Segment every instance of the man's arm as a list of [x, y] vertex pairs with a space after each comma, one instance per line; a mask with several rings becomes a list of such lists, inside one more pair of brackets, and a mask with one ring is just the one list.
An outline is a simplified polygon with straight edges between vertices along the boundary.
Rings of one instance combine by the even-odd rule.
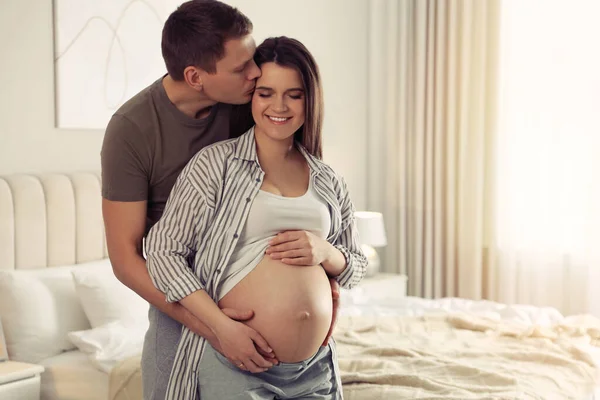
[[[167, 303], [164, 294], [155, 287], [146, 268], [146, 263], [142, 253], [142, 242], [145, 229], [147, 201], [131, 202], [120, 202], [103, 199], [102, 205], [106, 234], [108, 251], [115, 275], [120, 281], [162, 312], [183, 324], [199, 335], [205, 338], [213, 344], [217, 339], [209, 328], [178, 303]], [[252, 317], [252, 311], [236, 312], [232, 310], [223, 310], [231, 319], [244, 320]]]
[[[142, 250], [142, 242], [145, 231], [148, 191], [148, 170], [152, 156], [149, 146], [145, 145], [144, 136], [137, 125], [124, 116], [115, 114], [111, 119], [107, 127], [101, 150], [103, 212], [108, 251], [115, 275], [124, 284], [162, 312], [186, 326], [195, 333], [207, 339], [217, 351], [221, 351], [218, 341], [212, 331], [180, 304], [176, 302], [167, 302], [165, 294], [154, 286], [144, 260]], [[232, 319], [240, 321], [252, 318], [254, 312], [223, 309], [222, 312]], [[273, 362], [273, 353], [262, 355]]]

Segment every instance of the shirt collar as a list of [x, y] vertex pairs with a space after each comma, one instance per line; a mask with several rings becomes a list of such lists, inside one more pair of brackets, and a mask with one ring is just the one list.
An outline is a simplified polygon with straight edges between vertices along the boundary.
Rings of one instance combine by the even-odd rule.
[[254, 126], [241, 136], [240, 136], [237, 142], [237, 146], [235, 150], [235, 158], [236, 158], [248, 161], [254, 161], [258, 162], [256, 150], [256, 146], [254, 136]]

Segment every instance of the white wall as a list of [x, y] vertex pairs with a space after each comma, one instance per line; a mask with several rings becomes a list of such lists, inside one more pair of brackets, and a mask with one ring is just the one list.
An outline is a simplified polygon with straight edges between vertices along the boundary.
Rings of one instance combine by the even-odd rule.
[[0, 5], [0, 174], [23, 172], [90, 170], [99, 169], [99, 153], [103, 133], [99, 131], [61, 130], [54, 128], [54, 89], [52, 0], [29, 2], [18, 0], [1, 0]]
[[[368, 2], [361, 0], [225, 0], [244, 12], [254, 22], [257, 45], [268, 36], [285, 35], [300, 39], [313, 54], [319, 64], [323, 78], [325, 101], [324, 149], [325, 161], [329, 163], [346, 178], [356, 206], [360, 209], [366, 205], [367, 81], [367, 53]], [[99, 154], [103, 131], [54, 129], [53, 17], [51, 0], [36, 2], [35, 6], [21, 0], [3, 0], [0, 4], [0, 136], [0, 174], [27, 172], [90, 170], [99, 169]]]

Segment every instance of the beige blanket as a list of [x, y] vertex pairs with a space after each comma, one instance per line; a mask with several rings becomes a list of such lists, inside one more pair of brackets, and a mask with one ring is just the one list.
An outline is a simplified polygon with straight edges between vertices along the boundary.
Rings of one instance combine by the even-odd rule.
[[[600, 321], [592, 317], [570, 318], [560, 325], [545, 328], [528, 326], [466, 315], [456, 314], [450, 316], [402, 317], [341, 317], [335, 332], [345, 400], [446, 399], [475, 400], [490, 399], [583, 399], [592, 392], [598, 373], [588, 350], [600, 344]], [[110, 400], [141, 400], [140, 358], [127, 359], [111, 372]]]
[[600, 321], [592, 317], [566, 320], [564, 324], [547, 328], [535, 327], [471, 316], [458, 314], [449, 316], [405, 317], [351, 317], [340, 320], [336, 330], [338, 356], [346, 400], [407, 399], [581, 399], [592, 393], [598, 373], [588, 350], [590, 344], [597, 344], [600, 337]]

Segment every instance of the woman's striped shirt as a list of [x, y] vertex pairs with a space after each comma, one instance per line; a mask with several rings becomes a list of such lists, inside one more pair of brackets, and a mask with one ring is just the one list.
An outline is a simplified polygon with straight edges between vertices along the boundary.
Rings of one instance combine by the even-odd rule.
[[[264, 175], [258, 161], [253, 127], [242, 136], [206, 147], [194, 156], [178, 177], [167, 202], [163, 216], [151, 230], [147, 238], [147, 264], [150, 275], [156, 287], [165, 293], [168, 302], [176, 302], [198, 290], [204, 290], [215, 300], [217, 295], [216, 290], [243, 228], [251, 207], [252, 202], [261, 187]], [[328, 204], [331, 217], [331, 227], [327, 240], [343, 254], [348, 265], [336, 279], [343, 288], [352, 288], [365, 276], [367, 261], [361, 250], [354, 221], [354, 209], [345, 182], [330, 167], [308, 153], [303, 147], [298, 146], [310, 166], [310, 178], [316, 191]], [[203, 339], [184, 326], [167, 390], [167, 400], [187, 400], [197, 398], [198, 368], [205, 343]]]

